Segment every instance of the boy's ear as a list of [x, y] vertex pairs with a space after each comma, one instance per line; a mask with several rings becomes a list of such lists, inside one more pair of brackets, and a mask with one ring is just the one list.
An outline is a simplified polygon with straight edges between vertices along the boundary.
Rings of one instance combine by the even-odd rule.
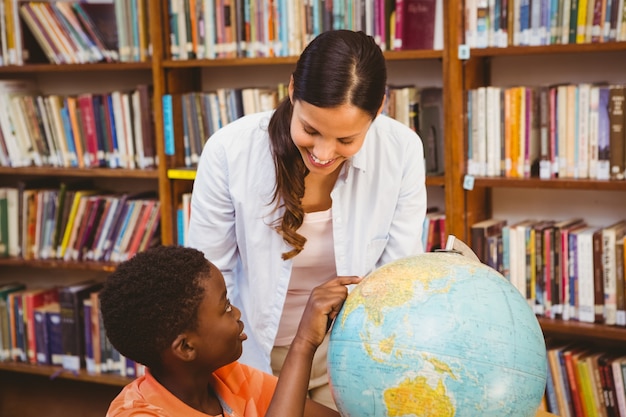
[[175, 356], [184, 361], [190, 361], [194, 359], [196, 355], [195, 349], [192, 345], [188, 343], [187, 334], [179, 334], [176, 338], [171, 345], [171, 349]]

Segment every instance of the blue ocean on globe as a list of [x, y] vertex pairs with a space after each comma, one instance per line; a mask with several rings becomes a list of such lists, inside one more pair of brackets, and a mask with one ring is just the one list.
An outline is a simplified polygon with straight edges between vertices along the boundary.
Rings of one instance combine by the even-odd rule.
[[547, 368], [545, 341], [535, 315], [520, 292], [494, 269], [454, 252], [435, 252], [402, 259], [385, 265], [369, 274], [349, 295], [331, 331], [328, 355], [328, 367], [331, 389], [339, 411], [343, 417], [398, 417], [402, 416], [461, 417], [530, 417], [535, 415], [544, 393]]

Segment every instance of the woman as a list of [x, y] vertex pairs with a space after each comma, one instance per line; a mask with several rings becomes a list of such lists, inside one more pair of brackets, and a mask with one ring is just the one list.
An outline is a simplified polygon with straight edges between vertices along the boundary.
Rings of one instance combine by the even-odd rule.
[[[382, 114], [386, 85], [386, 69], [383, 54], [372, 38], [361, 32], [339, 30], [322, 33], [305, 48], [290, 79], [288, 96], [274, 111], [246, 116], [224, 127], [208, 140], [200, 160], [193, 191], [188, 244], [202, 251], [223, 273], [232, 302], [240, 307], [249, 338], [241, 362], [277, 373], [294, 334], [312, 288], [337, 276], [364, 276], [375, 268], [392, 260], [422, 252], [421, 235], [426, 206], [425, 174], [421, 141], [414, 131]], [[325, 342], [317, 351], [309, 388], [312, 399], [333, 407], [326, 372], [326, 346]]]

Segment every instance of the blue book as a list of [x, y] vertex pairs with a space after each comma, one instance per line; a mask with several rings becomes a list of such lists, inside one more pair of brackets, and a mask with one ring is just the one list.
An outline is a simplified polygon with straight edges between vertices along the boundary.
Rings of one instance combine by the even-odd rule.
[[185, 237], [184, 216], [184, 212], [182, 208], [178, 208], [176, 211], [177, 229], [177, 241], [178, 245], [183, 246], [185, 246]]
[[63, 124], [63, 128], [65, 133], [67, 147], [69, 155], [70, 163], [72, 167], [78, 167], [78, 163], [75, 144], [75, 141], [71, 125], [67, 103], [61, 110], [61, 116]]
[[552, 373], [548, 363], [547, 368], [546, 377], [546, 390], [545, 392], [549, 411], [553, 413], [558, 413], [559, 410], [557, 400], [554, 383], [555, 384]]
[[83, 301], [83, 306], [84, 344], [84, 353], [85, 369], [90, 373], [96, 373], [96, 366], [94, 353], [93, 336], [91, 316], [92, 314], [92, 301], [88, 298]]
[[62, 331], [60, 307], [57, 302], [57, 308], [51, 307], [49, 311], [46, 312], [46, 329], [48, 340], [48, 350], [50, 357], [50, 363], [53, 365], [62, 365], [63, 359], [63, 338]]
[[172, 105], [172, 94], [167, 94], [162, 97], [163, 114], [164, 132], [164, 151], [166, 155], [175, 155], [174, 134], [173, 110]]
[[60, 312], [60, 306], [58, 302], [54, 302], [38, 307], [34, 310], [34, 320], [36, 344], [36, 357], [37, 363], [47, 365], [61, 365], [63, 352], [62, 347], [62, 342]]
[[107, 108], [105, 113], [108, 117], [107, 123], [108, 123], [110, 127], [110, 131], [112, 142], [112, 146], [110, 158], [110, 164], [109, 162], [111, 168], [116, 168], [121, 165], [119, 149], [115, 119], [114, 112], [113, 99], [111, 94], [105, 94], [106, 99], [105, 104]]

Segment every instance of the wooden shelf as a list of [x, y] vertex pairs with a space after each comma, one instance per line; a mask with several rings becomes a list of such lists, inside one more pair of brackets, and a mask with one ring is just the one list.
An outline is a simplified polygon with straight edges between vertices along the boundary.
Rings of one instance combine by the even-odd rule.
[[496, 178], [476, 177], [474, 183], [474, 187], [491, 187], [530, 188], [553, 189], [588, 190], [621, 191], [626, 191], [626, 181], [614, 181], [610, 180], [604, 181], [600, 180], [580, 179], [555, 179], [545, 180], [537, 178], [530, 178], [526, 179], [520, 178]]
[[56, 269], [81, 270], [111, 272], [116, 268], [117, 264], [111, 262], [107, 263], [103, 262], [82, 262], [58, 260], [27, 260], [19, 258], [0, 258], [0, 266], [22, 267], [26, 267]]
[[426, 185], [429, 186], [444, 186], [445, 184], [445, 176], [441, 175], [432, 175], [434, 176], [427, 175], [426, 178]]
[[606, 341], [622, 343], [626, 342], [626, 327], [609, 326], [589, 323], [584, 323], [576, 321], [567, 321], [544, 318], [537, 318], [545, 336], [551, 336], [564, 337], [573, 340], [577, 340], [584, 339], [596, 341]]
[[0, 362], [0, 371], [7, 371], [26, 374], [47, 376], [51, 379], [57, 378], [108, 385], [123, 387], [129, 383], [132, 379], [123, 376], [112, 374], [93, 374], [87, 373], [84, 369], [76, 373], [71, 371], [65, 370], [58, 366], [35, 365], [26, 363], [12, 362]]
[[126, 63], [118, 62], [116, 63], [104, 63], [82, 64], [66, 64], [60, 65], [47, 63], [4, 66], [0, 66], [0, 74], [42, 73], [61, 72], [70, 72], [123, 71], [143, 70], [150, 71], [152, 68], [152, 62], [132, 62]]
[[0, 167], [0, 175], [23, 177], [26, 176], [43, 176], [66, 177], [108, 178], [125, 178], [148, 179], [158, 180], [158, 171], [155, 169], [121, 169], [99, 168], [67, 168], [45, 167], [19, 167], [15, 168], [9, 167]]
[[[296, 64], [298, 56], [290, 56], [288, 57], [266, 57], [244, 58], [195, 59], [187, 60], [165, 60], [161, 63], [163, 68], [187, 68], [210, 67], [228, 67], [251, 66], [272, 66], [284, 64]], [[388, 51], [384, 52], [385, 58], [389, 61], [394, 61], [424, 59], [441, 59], [443, 56], [443, 51], [439, 50], [411, 50], [409, 51]]]
[[626, 51], [626, 42], [607, 42], [603, 43], [569, 44], [561, 44], [541, 46], [515, 46], [504, 48], [477, 48], [471, 49], [470, 54], [473, 57], [515, 56], [516, 55], [535, 55], [556, 54], [579, 53], [621, 51]]

